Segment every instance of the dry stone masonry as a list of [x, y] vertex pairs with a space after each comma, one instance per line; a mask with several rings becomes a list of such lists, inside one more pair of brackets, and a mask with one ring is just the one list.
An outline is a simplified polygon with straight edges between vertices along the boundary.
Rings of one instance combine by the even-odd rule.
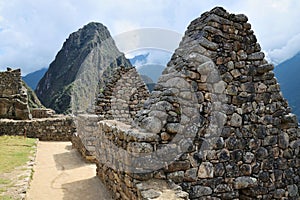
[[230, 14], [222, 8], [217, 7], [191, 22], [179, 47], [175, 52], [159, 81], [143, 111], [138, 117], [136, 121], [141, 127], [158, 135], [162, 144], [171, 141], [179, 134], [187, 141], [193, 140], [177, 160], [163, 170], [166, 177], [181, 185], [183, 189], [189, 193], [191, 199], [295, 199], [299, 199], [300, 175], [300, 156], [299, 152], [300, 140], [300, 134], [296, 117], [291, 112], [287, 102], [282, 96], [279, 86], [272, 70], [274, 66], [266, 61], [246, 16], [241, 14]]
[[0, 135], [17, 135], [40, 139], [41, 140], [70, 141], [72, 136], [75, 131], [75, 127], [72, 117], [56, 115], [54, 111], [50, 109], [40, 108], [29, 109], [28, 102], [27, 89], [23, 85], [21, 79], [21, 73], [20, 69], [14, 70], [9, 69], [5, 72], [0, 72]]
[[[96, 115], [81, 114], [76, 116], [75, 121], [69, 117], [28, 120], [20, 120], [0, 119], [0, 134], [23, 134], [25, 130], [29, 136], [50, 140], [69, 140], [72, 134], [73, 145], [87, 158], [97, 164], [97, 174], [113, 192], [116, 199], [205, 199], [209, 200], [244, 199], [281, 199], [298, 200], [300, 188], [300, 133], [296, 116], [292, 114], [287, 102], [283, 97], [273, 71], [274, 66], [266, 61], [246, 16], [242, 14], [231, 14], [219, 6], [193, 20], [150, 96], [135, 69], [128, 66], [115, 69], [108, 67], [101, 80], [99, 89], [100, 93], [96, 101]], [[9, 95], [15, 95], [14, 91], [21, 91], [19, 86], [8, 90], [3, 86], [3, 82], [15, 76], [0, 75], [6, 78], [0, 80], [1, 93], [0, 100]], [[36, 112], [36, 116], [45, 116], [48, 114]], [[10, 114], [7, 118], [12, 118], [19, 115]], [[77, 132], [73, 135], [76, 123]]]
[[75, 119], [76, 131], [72, 137], [71, 139], [72, 143], [72, 146], [77, 149], [86, 160], [97, 163], [95, 159], [96, 154], [95, 152], [97, 139], [96, 141], [98, 130], [98, 122], [100, 121], [100, 117], [98, 115], [86, 114], [79, 114], [81, 115], [77, 115]]
[[105, 119], [109, 120], [114, 119], [126, 123], [130, 124], [137, 113], [137, 111], [141, 110], [145, 101], [149, 96], [149, 92], [145, 84], [138, 73], [134, 67], [121, 67], [114, 69], [109, 69], [109, 73], [105, 73], [102, 75], [102, 79], [99, 85], [99, 92], [96, 104], [96, 114], [100, 116], [100, 119]]
[[20, 69], [14, 70], [12, 70], [8, 68], [8, 70], [4, 72], [0, 72], [0, 118], [21, 119], [30, 119], [30, 113], [28, 105], [27, 92], [26, 88], [22, 85], [21, 77], [21, 73]]
[[43, 141], [70, 141], [73, 134], [76, 130], [74, 123], [72, 118], [67, 116], [60, 116], [62, 117], [45, 118], [30, 120], [20, 120], [0, 119], [0, 135], [12, 135], [25, 136], [31, 138], [37, 138]]
[[[137, 114], [132, 127], [121, 122], [115, 121], [102, 121], [97, 123], [97, 128], [88, 138], [94, 138], [95, 149], [93, 153], [96, 157], [98, 175], [114, 192], [116, 199], [150, 199], [162, 197], [163, 192], [156, 188], [149, 185], [145, 182], [158, 179], [177, 184], [175, 198], [204, 199], [299, 199], [300, 179], [300, 134], [296, 117], [292, 114], [287, 102], [282, 96], [279, 86], [272, 70], [274, 66], [266, 61], [246, 16], [242, 14], [230, 14], [222, 8], [217, 7], [203, 14], [198, 18], [191, 22], [178, 48], [175, 52], [142, 110]], [[182, 190], [188, 193], [188, 198]]]

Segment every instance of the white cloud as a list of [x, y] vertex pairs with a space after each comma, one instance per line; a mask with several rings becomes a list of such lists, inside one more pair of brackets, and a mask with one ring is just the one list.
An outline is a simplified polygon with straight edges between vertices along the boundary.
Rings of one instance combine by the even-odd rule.
[[158, 50], [167, 51], [172, 53], [177, 48], [182, 36], [181, 34], [167, 29], [155, 28], [139, 28], [141, 29], [136, 29], [119, 34], [113, 37], [120, 51], [124, 52], [125, 54], [129, 54], [130, 52], [139, 51], [146, 49], [152, 50], [156, 49]]
[[289, 39], [285, 45], [280, 48], [274, 49], [267, 52], [273, 63], [274, 62], [276, 64], [283, 62], [283, 61], [292, 57], [299, 52], [300, 38], [300, 34], [298, 34]]
[[121, 33], [129, 31], [136, 29], [140, 27], [140, 25], [138, 25], [138, 24], [128, 20], [122, 19], [123, 20], [118, 20], [113, 23], [113, 27], [109, 27], [112, 28], [113, 32], [121, 34], [119, 33]]
[[286, 59], [300, 50], [300, 43], [297, 43], [300, 32], [300, 26], [297, 25], [300, 17], [300, 0], [266, 0], [262, 2], [261, 0], [250, 0], [240, 1], [230, 0], [226, 1], [218, 0], [207, 1], [191, 0], [189, 2], [178, 0], [127, 0], [129, 1], [119, 0], [110, 1], [108, 0], [72, 0], [56, 1], [54, 4], [52, 0], [26, 0], [22, 1], [18, 0], [0, 0], [0, 46], [0, 71], [7, 66], [16, 67], [21, 67], [24, 74], [49, 65], [67, 37], [72, 33], [91, 21], [95, 21], [100, 22], [107, 26], [113, 36], [136, 29], [152, 27], [170, 30], [178, 33], [183, 34], [190, 21], [198, 17], [204, 12], [218, 5], [224, 6], [229, 12], [238, 13], [246, 13], [257, 37], [263, 48], [273, 60], [280, 61]]
[[172, 55], [172, 52], [167, 51], [159, 49], [142, 49], [126, 54], [126, 57], [130, 59], [136, 56], [143, 55], [144, 55], [145, 59], [146, 60], [138, 60], [134, 63], [132, 64], [138, 68], [144, 65], [160, 65], [165, 66], [166, 64], [170, 59]]

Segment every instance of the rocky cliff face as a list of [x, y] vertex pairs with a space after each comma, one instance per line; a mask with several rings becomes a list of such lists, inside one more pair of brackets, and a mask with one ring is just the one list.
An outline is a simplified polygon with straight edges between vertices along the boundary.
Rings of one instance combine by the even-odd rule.
[[58, 53], [54, 61], [50, 65], [48, 70], [37, 86], [36, 93], [39, 98], [44, 105], [53, 109], [58, 113], [65, 113], [85, 111], [92, 108], [94, 103], [95, 94], [99, 80], [104, 70], [108, 68], [115, 68], [119, 66], [123, 66], [128, 67], [132, 65], [130, 63], [125, 57], [117, 48], [109, 32], [105, 26], [99, 23], [90, 23], [76, 32], [72, 33], [64, 43], [62, 48]]

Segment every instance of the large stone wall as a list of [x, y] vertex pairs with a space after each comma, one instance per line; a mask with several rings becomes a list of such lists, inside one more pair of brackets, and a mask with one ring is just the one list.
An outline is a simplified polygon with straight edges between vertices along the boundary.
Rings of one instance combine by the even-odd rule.
[[30, 119], [30, 113], [28, 105], [27, 92], [26, 88], [22, 85], [21, 77], [21, 73], [20, 69], [14, 70], [8, 69], [8, 70], [4, 72], [0, 72], [0, 118], [4, 118], [17, 119], [21, 120], [24, 119]]
[[0, 119], [0, 135], [13, 135], [26, 136], [32, 138], [37, 138], [44, 141], [70, 141], [73, 134], [76, 130], [72, 117], [63, 116], [65, 117], [49, 118], [38, 119], [30, 120], [18, 120], [4, 119]]
[[296, 117], [291, 112], [287, 102], [282, 96], [279, 86], [272, 70], [274, 66], [266, 61], [246, 16], [230, 14], [222, 8], [215, 8], [191, 22], [179, 47], [175, 52], [159, 80], [154, 92], [151, 94], [149, 102], [135, 121], [141, 127], [160, 136], [160, 143], [186, 143], [178, 157], [174, 157], [175, 162], [170, 164], [177, 170], [169, 171], [168, 167], [163, 170], [167, 178], [181, 185], [183, 189], [189, 193], [191, 199], [207, 198], [224, 199], [299, 199], [300, 175], [300, 158], [299, 154], [300, 134]]
[[[283, 97], [273, 71], [274, 66], [266, 61], [246, 16], [241, 14], [230, 14], [222, 8], [217, 7], [203, 14], [198, 18], [191, 22], [178, 48], [175, 52], [142, 110], [137, 115], [134, 121], [134, 127], [115, 121], [105, 121], [89, 123], [92, 127], [97, 123], [97, 128], [93, 130], [89, 128], [82, 131], [81, 137], [85, 139], [85, 131], [89, 130], [89, 144], [95, 147], [92, 153], [96, 157], [97, 169], [97, 174], [114, 193], [117, 199], [148, 199], [161, 197], [163, 191], [155, 190], [153, 184], [148, 185], [144, 182], [158, 179], [177, 184], [177, 193], [173, 198], [187, 198], [182, 190], [188, 192], [190, 199], [300, 199], [300, 133], [296, 116], [292, 114], [287, 102]], [[87, 145], [83, 144], [79, 147], [85, 149]]]
[[114, 119], [120, 121], [130, 124], [137, 113], [137, 111], [141, 110], [145, 101], [149, 96], [149, 92], [145, 84], [138, 73], [134, 67], [120, 67], [112, 70], [111, 74], [106, 75], [106, 78], [103, 74], [104, 80], [100, 84], [99, 92], [96, 103], [96, 114], [100, 116], [100, 119], [110, 120]]

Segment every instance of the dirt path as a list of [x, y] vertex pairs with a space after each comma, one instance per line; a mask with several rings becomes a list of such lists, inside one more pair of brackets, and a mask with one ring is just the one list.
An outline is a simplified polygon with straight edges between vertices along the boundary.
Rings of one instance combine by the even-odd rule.
[[36, 161], [36, 165], [34, 169], [33, 179], [30, 184], [30, 188], [27, 194], [27, 200], [100, 200], [108, 200], [112, 199], [110, 193], [96, 176], [96, 169], [95, 165], [85, 163], [76, 150], [71, 148], [71, 142], [39, 142], [38, 145]]

